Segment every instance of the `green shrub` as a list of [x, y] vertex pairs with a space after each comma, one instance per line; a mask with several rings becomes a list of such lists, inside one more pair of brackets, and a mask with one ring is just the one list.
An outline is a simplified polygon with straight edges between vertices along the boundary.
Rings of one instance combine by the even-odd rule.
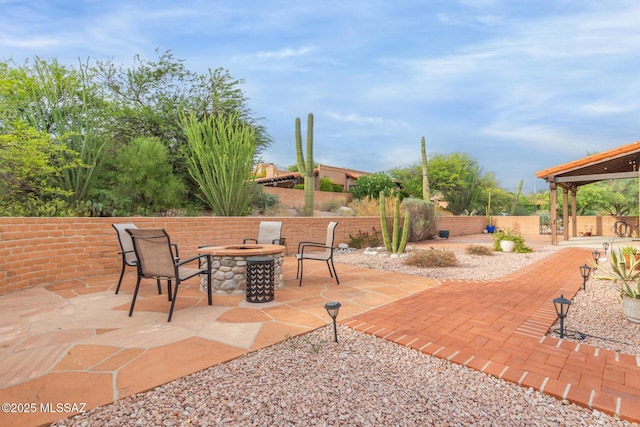
[[115, 188], [116, 204], [135, 214], [143, 214], [156, 213], [181, 206], [186, 188], [178, 176], [173, 173], [169, 150], [160, 139], [151, 137], [141, 137], [133, 140], [119, 150], [116, 157], [117, 173], [117, 184]]
[[321, 211], [336, 213], [341, 206], [342, 208], [342, 202], [339, 200], [330, 200], [317, 204], [315, 208]]
[[379, 216], [380, 210], [379, 203], [378, 199], [367, 197], [360, 199], [355, 199], [350, 202], [346, 205], [353, 210], [356, 214], [356, 216]]
[[396, 183], [390, 175], [383, 172], [360, 176], [357, 180], [355, 186], [350, 190], [355, 199], [361, 199], [367, 197], [378, 199], [380, 191], [384, 191], [386, 196], [390, 196], [392, 190], [397, 187]]
[[411, 220], [410, 222], [409, 241], [414, 242], [428, 239], [429, 237], [435, 235], [437, 230], [435, 206], [432, 202], [414, 198], [405, 198], [402, 202], [401, 208], [406, 212], [409, 212]]
[[550, 225], [551, 221], [550, 220], [550, 212], [546, 210], [543, 210], [538, 212], [539, 219], [540, 223], [540, 225]]
[[493, 249], [496, 251], [503, 251], [499, 243], [503, 240], [509, 240], [515, 242], [514, 252], [519, 253], [529, 253], [533, 250], [525, 244], [525, 240], [523, 235], [515, 232], [507, 228], [503, 229], [505, 230], [498, 231], [494, 233], [494, 244]]
[[264, 191], [262, 185], [253, 184], [250, 188], [251, 193], [251, 198], [249, 204], [249, 208], [253, 214], [264, 214], [268, 211], [273, 209], [279, 205], [280, 201], [277, 195], [270, 194]]
[[471, 255], [483, 255], [481, 256], [493, 255], [493, 251], [492, 247], [490, 247], [482, 245], [470, 245], [465, 248], [465, 253]]
[[429, 250], [419, 250], [410, 253], [404, 261], [405, 266], [406, 265], [423, 268], [452, 267], [458, 265], [458, 261], [455, 255], [452, 251], [443, 249], [431, 249]]
[[343, 187], [341, 185], [337, 184], [330, 179], [326, 177], [324, 177], [320, 179], [320, 185], [319, 187], [320, 191], [331, 192], [341, 192], [343, 191]]
[[355, 236], [349, 235], [350, 241], [350, 247], [358, 249], [368, 247], [379, 247], [382, 243], [382, 237], [379, 231], [373, 227], [372, 233], [366, 232], [368, 231], [363, 232], [359, 229], [358, 232]]
[[626, 247], [622, 247], [620, 250], [623, 255], [634, 255], [637, 253], [637, 249], [635, 247], [631, 246], [624, 246]]

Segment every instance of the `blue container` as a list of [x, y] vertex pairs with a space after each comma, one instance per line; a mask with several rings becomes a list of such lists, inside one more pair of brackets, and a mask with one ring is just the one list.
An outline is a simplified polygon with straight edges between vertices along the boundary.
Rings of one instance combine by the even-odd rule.
[[490, 233], [494, 233], [495, 229], [495, 226], [491, 225], [488, 225], [487, 228], [487, 232]]

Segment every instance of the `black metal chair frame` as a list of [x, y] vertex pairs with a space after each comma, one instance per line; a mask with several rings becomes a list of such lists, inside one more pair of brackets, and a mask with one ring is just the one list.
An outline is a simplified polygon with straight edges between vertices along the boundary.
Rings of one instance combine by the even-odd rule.
[[[116, 231], [121, 250], [117, 253], [122, 255], [122, 267], [115, 293], [118, 295], [125, 272], [126, 267], [128, 266], [137, 268], [137, 260], [134, 250], [126, 250], [125, 247], [126, 246], [122, 239], [121, 231], [125, 233], [127, 228], [136, 229], [138, 228], [134, 224], [130, 223], [118, 223], [111, 225]], [[175, 260], [179, 261], [179, 254], [177, 245], [173, 245], [175, 252]], [[157, 282], [158, 292], [160, 296], [162, 293], [161, 281], [158, 278]], [[127, 255], [133, 255], [133, 259], [127, 259]], [[170, 280], [169, 282], [169, 288], [171, 285]], [[122, 226], [121, 229], [117, 226]]]
[[[308, 260], [325, 261], [329, 270], [330, 276], [335, 279], [337, 284], [340, 284], [333, 260], [333, 255], [334, 249], [333, 244], [335, 237], [335, 229], [338, 223], [336, 221], [329, 224], [327, 232], [327, 242], [331, 241], [331, 245], [314, 242], [300, 242], [298, 245], [298, 250], [296, 256], [298, 262], [297, 267], [297, 273], [296, 278], [299, 278], [299, 286], [302, 286], [303, 268], [303, 260]], [[305, 250], [309, 248], [321, 248], [328, 252], [328, 256], [323, 257], [311, 255], [305, 256]], [[316, 252], [311, 252], [311, 254], [318, 254], [317, 250]]]
[[[206, 274], [207, 280], [207, 287], [208, 305], [212, 305], [211, 255], [207, 254], [200, 254], [181, 261], [177, 260], [177, 245], [171, 243], [168, 233], [163, 229], [152, 230], [157, 233], [147, 236], [135, 236], [134, 233], [144, 230], [137, 229], [126, 229], [127, 233], [132, 237], [134, 248], [138, 262], [136, 263], [138, 274], [136, 285], [129, 312], [129, 316], [132, 316], [141, 281], [144, 278], [157, 280], [159, 285], [159, 280], [166, 279], [168, 282], [168, 299], [171, 303], [167, 322], [171, 322], [172, 317], [179, 286], [181, 282], [197, 275]], [[172, 276], [166, 275], [161, 276], [145, 274], [144, 269], [144, 257], [139, 253], [140, 249], [136, 243], [136, 239], [165, 239], [168, 245], [168, 249], [172, 256], [174, 273]], [[186, 271], [180, 268], [194, 261], [198, 261], [199, 269], [189, 268], [187, 274], [180, 274]], [[202, 268], [201, 259], [206, 259], [206, 267]], [[175, 280], [175, 284], [172, 295], [171, 280]]]

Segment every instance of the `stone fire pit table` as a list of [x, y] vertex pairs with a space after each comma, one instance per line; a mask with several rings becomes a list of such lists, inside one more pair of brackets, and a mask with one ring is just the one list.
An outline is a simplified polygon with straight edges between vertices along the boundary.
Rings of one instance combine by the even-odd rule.
[[[259, 256], [269, 256], [274, 258], [274, 274], [275, 288], [283, 287], [284, 283], [283, 264], [284, 266], [284, 255], [286, 248], [284, 245], [265, 244], [243, 244], [241, 245], [219, 246], [202, 247], [198, 249], [199, 254], [211, 254], [212, 286], [212, 292], [219, 294], [241, 294], [245, 293], [246, 287], [246, 261], [247, 257]], [[201, 291], [206, 293], [206, 278], [201, 278], [201, 282], [200, 287]]]

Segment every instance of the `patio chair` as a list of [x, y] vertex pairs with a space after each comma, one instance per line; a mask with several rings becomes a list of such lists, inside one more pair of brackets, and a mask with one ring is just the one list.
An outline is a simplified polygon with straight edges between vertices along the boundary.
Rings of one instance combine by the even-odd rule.
[[[171, 244], [168, 233], [163, 229], [129, 229], [125, 231], [131, 236], [137, 261], [138, 277], [128, 316], [132, 315], [140, 284], [143, 278], [160, 280], [165, 278], [169, 284], [168, 292], [171, 303], [167, 322], [171, 321], [179, 287], [181, 282], [195, 276], [206, 274], [207, 284], [208, 304], [212, 306], [211, 267], [210, 256], [206, 254], [197, 255], [181, 261], [177, 260], [174, 250], [176, 246]], [[186, 267], [185, 264], [206, 259], [204, 269], [198, 262], [198, 268]], [[171, 280], [176, 281], [172, 295], [171, 286]]]
[[243, 239], [243, 245], [249, 242], [253, 242], [257, 244], [281, 244], [282, 238], [281, 234], [282, 232], [282, 222], [276, 221], [261, 221], [259, 225], [258, 238], [247, 238]]
[[[137, 229], [136, 225], [132, 223], [117, 223], [111, 225], [116, 231], [121, 250], [118, 254], [122, 254], [122, 268], [115, 294], [118, 294], [123, 278], [127, 266], [136, 267], [137, 265], [137, 259], [135, 254], [132, 240], [130, 235], [126, 231], [126, 229]], [[178, 247], [174, 245], [176, 260], [179, 259]], [[159, 294], [162, 294], [162, 288], [159, 279], [157, 283]]]
[[[298, 264], [297, 269], [297, 279], [299, 276], [299, 286], [302, 286], [303, 266], [303, 260], [309, 260], [326, 261], [331, 277], [335, 277], [336, 282], [339, 286], [339, 280], [333, 261], [334, 243], [335, 229], [338, 223], [336, 222], [330, 222], [327, 228], [326, 243], [304, 242], [299, 242], [298, 249], [296, 256]], [[323, 249], [320, 251], [317, 249]]]

